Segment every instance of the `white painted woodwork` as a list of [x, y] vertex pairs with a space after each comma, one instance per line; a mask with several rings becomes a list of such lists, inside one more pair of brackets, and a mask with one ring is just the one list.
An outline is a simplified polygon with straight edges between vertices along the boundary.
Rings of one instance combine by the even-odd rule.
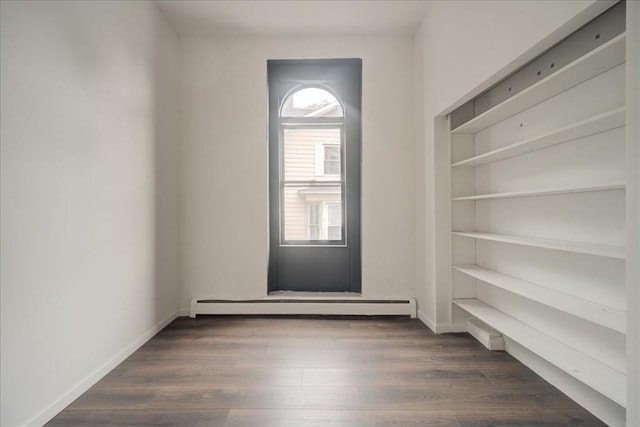
[[215, 300], [207, 301], [200, 298], [193, 298], [190, 305], [190, 317], [195, 317], [199, 314], [238, 315], [375, 315], [407, 315], [413, 318], [417, 317], [415, 298], [365, 298], [358, 296], [347, 297], [343, 296], [284, 296], [279, 295], [253, 300], [240, 299], [234, 300]]
[[540, 197], [527, 197], [479, 200], [475, 201], [475, 227], [473, 231], [511, 236], [525, 236], [545, 240], [564, 241], [618, 247], [623, 247], [625, 243], [625, 224], [624, 206], [625, 192], [620, 190], [575, 193]]
[[[626, 180], [624, 168], [619, 167], [625, 158], [624, 139], [625, 128], [621, 127], [526, 154], [497, 162], [473, 167], [475, 191], [471, 193], [452, 193], [452, 197], [479, 194], [487, 194], [548, 188], [560, 186], [582, 187], [617, 182]], [[536, 122], [544, 122], [546, 117], [538, 117]], [[562, 114], [554, 109], [550, 114]], [[456, 173], [469, 168], [455, 169]], [[620, 201], [624, 203], [624, 196]]]
[[625, 182], [616, 182], [612, 183], [582, 187], [566, 187], [568, 186], [533, 190], [526, 190], [500, 193], [476, 195], [472, 196], [454, 197], [453, 196], [452, 201], [463, 201], [496, 199], [522, 197], [539, 196], [562, 194], [603, 191], [612, 190], [619, 190], [625, 188]]
[[[625, 107], [625, 97], [620, 85], [625, 75], [625, 64], [621, 63], [586, 81], [581, 83], [526, 110], [519, 112], [474, 134], [467, 134], [473, 137], [475, 148], [474, 156], [510, 145], [516, 142], [537, 138], [582, 121]], [[580, 140], [590, 135], [584, 135]]]
[[606, 396], [620, 405], [625, 406], [626, 398], [626, 378], [624, 374], [550, 337], [544, 333], [495, 309], [481, 301], [476, 299], [456, 299], [453, 303], [478, 319], [479, 319], [538, 355]]
[[475, 133], [513, 115], [537, 104], [572, 87], [624, 62], [625, 58], [626, 39], [624, 33], [613, 39], [576, 60], [542, 80], [462, 125], [451, 131], [455, 133]]
[[[629, 172], [623, 167], [627, 156], [625, 129], [628, 120], [625, 85], [626, 66], [625, 61], [626, 35], [622, 34], [449, 133], [450, 169], [449, 193], [451, 248], [449, 276], [440, 275], [444, 284], [449, 279], [452, 304], [449, 330], [454, 331], [476, 331], [470, 315], [503, 334], [506, 350], [523, 361], [604, 421], [621, 426], [626, 402], [627, 338], [633, 331], [627, 314], [625, 267], [627, 253]], [[477, 339], [485, 344], [488, 337], [478, 334]]]
[[452, 232], [453, 235], [459, 236], [505, 243], [543, 248], [564, 251], [607, 257], [625, 259], [625, 252], [624, 247], [607, 245], [559, 240], [543, 239], [522, 236], [504, 235], [492, 233], [474, 232]]
[[[586, 255], [580, 253], [562, 252], [534, 247], [463, 238], [455, 239], [474, 242], [476, 247], [475, 262], [458, 263], [453, 265], [479, 265], [489, 270], [495, 271], [533, 283], [543, 285], [558, 292], [574, 295], [622, 311], [626, 311], [624, 259]], [[455, 274], [465, 277], [463, 273], [453, 270]]]
[[548, 336], [561, 342], [579, 352], [622, 373], [626, 373], [625, 352], [625, 344], [626, 336], [613, 330], [585, 320], [571, 314], [507, 291], [501, 288], [477, 281], [477, 298], [493, 308], [533, 328], [543, 332]]
[[491, 285], [501, 288], [513, 293], [571, 314], [622, 333], [626, 332], [626, 317], [625, 312], [596, 302], [587, 300], [578, 295], [560, 292], [554, 289], [547, 287], [475, 265], [454, 266], [454, 269], [467, 275]]
[[551, 146], [620, 127], [625, 125], [625, 107], [620, 107], [613, 110], [573, 123], [552, 131], [530, 138], [453, 163], [451, 167], [465, 167], [476, 166], [493, 162], [505, 159], [535, 151]]
[[467, 321], [467, 331], [489, 350], [494, 351], [505, 351], [505, 345], [503, 337], [498, 331], [476, 318], [469, 318]]

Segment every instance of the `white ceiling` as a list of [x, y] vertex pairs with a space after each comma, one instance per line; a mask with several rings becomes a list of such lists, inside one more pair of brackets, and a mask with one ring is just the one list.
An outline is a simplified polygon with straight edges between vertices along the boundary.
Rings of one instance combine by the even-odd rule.
[[239, 0], [214, 1], [184, 0], [157, 0], [156, 2], [169, 18], [178, 34], [182, 36], [258, 35], [380, 34], [381, 33], [412, 34], [419, 25], [425, 12], [426, 1], [393, 1], [375, 0], [327, 1]]

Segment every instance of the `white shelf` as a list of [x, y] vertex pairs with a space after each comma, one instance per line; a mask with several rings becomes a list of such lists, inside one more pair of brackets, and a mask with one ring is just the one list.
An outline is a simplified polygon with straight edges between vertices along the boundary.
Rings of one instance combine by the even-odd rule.
[[559, 187], [534, 190], [528, 190], [511, 192], [487, 194], [470, 196], [456, 197], [452, 198], [452, 201], [461, 201], [478, 200], [497, 199], [521, 197], [540, 196], [563, 194], [602, 191], [625, 189], [625, 183], [621, 181], [600, 185], [595, 185], [583, 187]]
[[588, 243], [528, 237], [478, 232], [455, 232], [454, 230], [453, 235], [491, 241], [527, 246], [564, 251], [600, 256], [612, 258], [625, 259], [625, 248], [623, 247]]
[[622, 406], [626, 406], [626, 375], [590, 357], [496, 309], [477, 299], [457, 299], [452, 302], [468, 313], [486, 323], [500, 332], [554, 365]]
[[626, 39], [625, 34], [623, 33], [543, 79], [519, 93], [454, 129], [451, 133], [474, 133], [516, 114], [601, 73], [620, 64], [625, 61]]
[[494, 271], [475, 265], [467, 266], [453, 266], [454, 269], [476, 279], [529, 299], [565, 312], [621, 333], [626, 333], [626, 315], [624, 311], [605, 306], [565, 293]]
[[466, 159], [452, 164], [452, 167], [465, 167], [476, 166], [493, 162], [520, 155], [539, 150], [548, 147], [620, 127], [625, 125], [625, 108], [621, 107], [563, 127], [539, 136], [522, 141]]

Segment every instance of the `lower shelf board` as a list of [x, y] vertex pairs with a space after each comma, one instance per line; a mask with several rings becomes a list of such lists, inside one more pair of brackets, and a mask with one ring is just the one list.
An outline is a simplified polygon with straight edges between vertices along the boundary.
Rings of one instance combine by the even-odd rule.
[[476, 265], [467, 265], [465, 266], [453, 266], [455, 270], [486, 283], [537, 302], [557, 309], [621, 333], [626, 333], [626, 315], [624, 311], [612, 308], [549, 288]]
[[496, 309], [477, 299], [454, 299], [453, 303], [471, 315], [477, 318], [536, 354], [585, 384], [622, 406], [626, 407], [626, 375], [590, 357]]

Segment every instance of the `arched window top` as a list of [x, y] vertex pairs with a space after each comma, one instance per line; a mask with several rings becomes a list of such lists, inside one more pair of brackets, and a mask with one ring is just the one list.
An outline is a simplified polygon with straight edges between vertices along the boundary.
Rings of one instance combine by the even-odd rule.
[[317, 87], [306, 87], [295, 91], [287, 96], [283, 103], [280, 116], [283, 117], [344, 117], [342, 105], [335, 95], [324, 89]]

